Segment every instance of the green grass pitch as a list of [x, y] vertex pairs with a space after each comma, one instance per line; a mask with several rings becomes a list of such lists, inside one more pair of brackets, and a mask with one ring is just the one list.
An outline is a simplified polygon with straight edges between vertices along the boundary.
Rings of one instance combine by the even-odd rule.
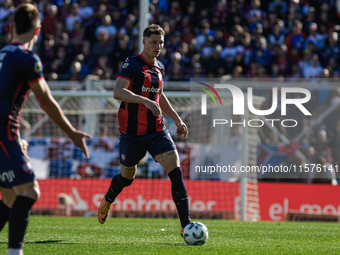
[[[179, 221], [174, 219], [109, 218], [104, 225], [99, 224], [96, 218], [31, 216], [25, 240], [24, 249], [24, 255], [89, 254], [93, 255], [128, 254], [233, 254], [340, 254], [340, 223], [286, 222], [247, 222], [223, 220], [212, 220], [200, 219], [209, 229], [209, 238], [207, 243], [202, 246], [187, 246], [179, 234]], [[7, 243], [8, 229], [7, 225], [0, 234], [0, 254], [7, 254]]]

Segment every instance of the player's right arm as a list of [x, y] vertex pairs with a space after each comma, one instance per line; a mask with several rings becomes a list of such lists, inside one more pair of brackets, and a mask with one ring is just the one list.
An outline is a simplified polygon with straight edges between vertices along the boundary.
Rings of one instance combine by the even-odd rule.
[[161, 109], [158, 103], [140, 95], [138, 95], [134, 93], [128, 89], [129, 86], [131, 81], [127, 79], [119, 77], [118, 77], [115, 84], [114, 93], [114, 98], [126, 102], [132, 103], [143, 104], [149, 109], [150, 109], [155, 116], [161, 116]]
[[44, 78], [41, 78], [34, 82], [29, 84], [35, 96], [39, 102], [41, 107], [48, 115], [52, 120], [54, 122], [64, 131], [77, 147], [79, 147], [88, 159], [89, 158], [89, 154], [87, 146], [84, 138], [92, 138], [91, 135], [85, 133], [84, 131], [76, 130], [68, 120], [64, 114], [61, 108], [58, 103], [53, 97], [49, 88]]

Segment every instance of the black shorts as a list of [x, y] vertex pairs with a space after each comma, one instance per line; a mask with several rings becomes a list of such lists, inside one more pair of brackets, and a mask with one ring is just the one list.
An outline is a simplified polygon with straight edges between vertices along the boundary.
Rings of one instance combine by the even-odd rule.
[[163, 130], [152, 134], [137, 136], [132, 136], [121, 133], [119, 146], [120, 150], [120, 163], [127, 167], [136, 165], [146, 154], [147, 151], [154, 157], [159, 154], [164, 153], [168, 151], [176, 150], [176, 147], [168, 131], [167, 130]]
[[34, 181], [36, 179], [30, 163], [28, 159], [23, 154], [20, 146], [17, 141], [10, 141], [6, 138], [0, 138], [0, 187], [10, 188], [14, 186]]

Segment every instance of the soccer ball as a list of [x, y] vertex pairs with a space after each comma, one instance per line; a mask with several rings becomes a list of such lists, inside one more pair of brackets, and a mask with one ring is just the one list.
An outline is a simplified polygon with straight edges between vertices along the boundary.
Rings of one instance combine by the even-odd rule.
[[183, 233], [183, 237], [185, 241], [188, 245], [202, 245], [207, 241], [208, 237], [208, 230], [206, 226], [203, 223], [199, 222], [192, 222], [185, 226]]

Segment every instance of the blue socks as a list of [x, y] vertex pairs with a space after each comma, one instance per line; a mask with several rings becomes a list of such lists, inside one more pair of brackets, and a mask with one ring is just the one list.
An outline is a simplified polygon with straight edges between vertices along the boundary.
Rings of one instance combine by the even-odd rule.
[[107, 193], [106, 194], [105, 199], [110, 202], [114, 202], [115, 199], [123, 189], [123, 188], [131, 185], [133, 181], [133, 179], [128, 179], [121, 176], [121, 174], [115, 175], [112, 179], [110, 187]]
[[2, 230], [5, 225], [7, 221], [9, 216], [10, 208], [5, 205], [1, 199], [0, 202], [0, 231]]
[[17, 197], [11, 209], [10, 208], [9, 219], [9, 248], [20, 249], [22, 246], [28, 222], [29, 213], [31, 208], [36, 201], [30, 198], [22, 196], [17, 196]]
[[173, 200], [175, 203], [179, 216], [181, 222], [181, 226], [184, 228], [186, 225], [190, 223], [190, 213], [188, 199], [187, 190], [183, 180], [182, 171], [181, 167], [177, 167], [168, 174], [172, 184], [172, 194]]
[[[178, 212], [182, 227], [184, 228], [186, 225], [190, 223], [190, 212], [189, 208], [188, 197], [186, 187], [183, 180], [182, 171], [181, 167], [177, 167], [168, 174], [172, 184], [172, 196]], [[112, 178], [111, 184], [109, 189], [105, 196], [105, 199], [110, 202], [114, 202], [116, 198], [123, 189], [124, 188], [131, 185], [134, 179], [128, 179], [121, 176], [121, 173]]]

